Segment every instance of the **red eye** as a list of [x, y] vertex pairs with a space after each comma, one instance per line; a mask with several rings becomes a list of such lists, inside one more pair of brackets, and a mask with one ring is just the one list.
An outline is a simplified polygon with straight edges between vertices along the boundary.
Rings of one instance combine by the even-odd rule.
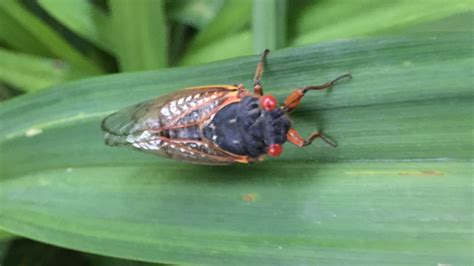
[[260, 98], [260, 105], [263, 109], [267, 111], [271, 111], [275, 109], [276, 108], [278, 103], [276, 98], [274, 96], [270, 95], [265, 95]]
[[283, 149], [281, 144], [271, 144], [269, 147], [267, 152], [268, 154], [269, 155], [273, 157], [277, 157], [282, 153]]

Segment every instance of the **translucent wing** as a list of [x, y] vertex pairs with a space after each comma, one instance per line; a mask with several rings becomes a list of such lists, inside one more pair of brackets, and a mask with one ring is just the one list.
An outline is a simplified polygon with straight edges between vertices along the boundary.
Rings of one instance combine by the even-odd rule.
[[108, 116], [102, 122], [102, 129], [105, 133], [105, 141], [107, 145], [116, 146], [129, 144], [129, 140], [142, 134], [148, 131], [151, 131], [155, 128], [159, 128], [161, 124], [160, 119], [160, 110], [167, 101], [169, 96], [165, 96], [146, 101], [119, 111]]
[[233, 156], [224, 152], [217, 147], [204, 141], [172, 140], [164, 138], [151, 138], [140, 142], [136, 142], [132, 144], [135, 148], [145, 151], [151, 152], [158, 155], [176, 159], [174, 160], [184, 161], [201, 164], [215, 165], [224, 164], [231, 164], [237, 162], [248, 162], [247, 158], [242, 158], [242, 156]]
[[106, 133], [106, 143], [110, 145], [119, 145], [128, 143], [127, 139], [130, 140], [131, 136], [137, 136], [147, 131], [156, 133], [172, 127], [177, 126], [180, 117], [184, 117], [197, 109], [202, 109], [208, 105], [223, 100], [222, 98], [232, 92], [234, 87], [216, 86], [208, 86], [206, 87], [199, 87], [183, 90], [140, 103], [112, 114], [105, 118], [102, 123], [102, 128]]
[[237, 92], [237, 86], [207, 86], [183, 90], [132, 106], [110, 115], [103, 120], [102, 128], [105, 133], [106, 144], [113, 146], [125, 145], [175, 159], [198, 163], [211, 164], [223, 164], [235, 162], [235, 158], [221, 150], [216, 146], [203, 140], [201, 135], [195, 133], [199, 124], [208, 119], [226, 102], [234, 98]]

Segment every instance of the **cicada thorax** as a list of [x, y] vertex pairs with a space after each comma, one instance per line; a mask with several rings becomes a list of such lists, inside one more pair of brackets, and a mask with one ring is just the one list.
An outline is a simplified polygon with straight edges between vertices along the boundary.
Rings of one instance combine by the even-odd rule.
[[138, 149], [155, 153], [176, 159], [199, 163], [214, 164], [224, 164], [247, 160], [242, 156], [234, 156], [203, 136], [202, 129], [213, 117], [219, 110], [230, 103], [240, 101], [237, 86], [208, 86], [184, 90], [143, 103], [109, 116], [103, 123], [103, 128], [109, 135], [105, 137], [109, 145], [131, 145]]
[[240, 101], [227, 105], [218, 112], [213, 119], [203, 130], [203, 134], [206, 138], [210, 139], [221, 148], [233, 154], [247, 156], [250, 158], [258, 159], [263, 155], [267, 154], [268, 149], [272, 144], [276, 144], [280, 145], [286, 142], [286, 136], [291, 124], [291, 123], [285, 112], [279, 108], [272, 108], [272, 110], [265, 110], [259, 103], [259, 97], [249, 96], [245, 96]]

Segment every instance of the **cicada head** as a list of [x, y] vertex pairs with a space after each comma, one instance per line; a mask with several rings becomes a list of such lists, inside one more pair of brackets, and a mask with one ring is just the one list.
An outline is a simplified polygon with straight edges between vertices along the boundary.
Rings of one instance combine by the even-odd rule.
[[282, 153], [283, 149], [282, 145], [286, 140], [287, 133], [290, 127], [290, 121], [286, 115], [286, 113], [283, 109], [278, 106], [278, 102], [276, 98], [272, 95], [266, 95], [259, 98], [259, 106], [262, 111], [267, 118], [264, 124], [265, 132], [267, 133], [265, 137], [266, 143], [268, 144], [267, 151], [268, 156], [277, 157]]

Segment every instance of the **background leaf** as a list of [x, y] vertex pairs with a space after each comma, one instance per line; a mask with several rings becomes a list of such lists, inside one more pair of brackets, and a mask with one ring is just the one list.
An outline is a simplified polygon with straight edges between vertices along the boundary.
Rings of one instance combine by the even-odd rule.
[[276, 49], [285, 47], [286, 39], [286, 26], [288, 18], [287, 15], [287, 0], [253, 0], [253, 22], [252, 24], [254, 40], [254, 52], [260, 52], [266, 49], [274, 50]]
[[0, 48], [0, 58], [3, 58], [0, 62], [0, 79], [10, 84], [30, 92], [46, 88], [87, 74], [77, 70], [61, 60], [55, 59], [45, 58], [14, 52]]
[[99, 124], [105, 115], [117, 109], [182, 87], [221, 83], [251, 82], [258, 57], [248, 57], [196, 67], [171, 69], [154, 72], [117, 75], [71, 83], [39, 94], [19, 97], [0, 106], [0, 148], [2, 152], [0, 179], [0, 229], [62, 246], [101, 254], [140, 260], [176, 263], [303, 264], [350, 265], [409, 264], [468, 264], [472, 259], [472, 195], [473, 78], [471, 74], [474, 64], [470, 34], [444, 34], [440, 36], [412, 36], [341, 41], [280, 51], [270, 54], [263, 82], [266, 93], [275, 94], [281, 101], [293, 87], [322, 83], [348, 71], [353, 72], [354, 80], [339, 83], [332, 91], [307, 94], [301, 108], [291, 115], [296, 128], [305, 136], [319, 127], [339, 143], [339, 148], [333, 149], [319, 142], [302, 150], [286, 144], [283, 157], [258, 164], [212, 167], [183, 164], [135, 151], [104, 146]]
[[185, 24], [190, 25], [198, 29], [201, 29], [208, 25], [212, 20], [218, 13], [225, 4], [225, 0], [184, 0], [176, 1], [172, 0], [167, 2], [169, 8], [168, 12], [170, 18], [178, 21]]
[[38, 42], [49, 50], [49, 52], [58, 57], [64, 59], [73, 65], [92, 75], [101, 73], [102, 71], [99, 66], [95, 64], [92, 60], [88, 58], [76, 50], [68, 43], [64, 40], [54, 31], [38, 18], [31, 14], [23, 7], [19, 1], [0, 1], [0, 8], [11, 17], [15, 19], [17, 24], [21, 25], [21, 31], [26, 31], [35, 38], [35, 43]]
[[168, 61], [167, 48], [168, 50], [166, 23], [163, 8], [163, 1], [159, 0], [139, 0], [135, 1], [121, 0], [114, 0], [110, 2], [112, 12], [114, 40], [117, 45], [117, 50], [120, 66], [122, 71], [132, 71], [156, 69], [166, 67]]
[[[205, 48], [209, 46], [214, 46], [214, 50], [222, 55], [225, 52], [232, 53], [232, 50], [227, 50], [227, 46], [216, 48], [215, 44], [221, 40], [231, 38], [238, 33], [250, 25], [251, 17], [251, 10], [252, 4], [251, 0], [228, 0], [211, 22], [209, 22], [207, 26], [201, 30], [192, 42], [184, 55], [183, 61], [190, 60], [186, 58], [201, 53], [201, 49]], [[232, 57], [232, 54], [220, 58], [218, 59], [228, 58]]]
[[88, 1], [74, 1], [52, 0], [39, 0], [39, 4], [50, 14], [70, 29], [107, 51], [112, 52], [115, 46], [110, 33], [110, 19], [107, 14]]
[[34, 36], [33, 36], [25, 29], [12, 17], [0, 6], [0, 25], [2, 25], [0, 32], [0, 41], [7, 45], [20, 51], [25, 52], [46, 56], [52, 56], [53, 54], [49, 51], [47, 47], [42, 44], [37, 42]]
[[432, 22], [452, 15], [461, 12], [472, 11], [474, 7], [471, 0], [456, 0], [448, 2], [441, 0], [422, 0], [415, 2], [408, 0], [384, 1], [371, 0], [347, 1], [342, 0], [330, 1], [316, 1], [302, 2], [307, 4], [305, 8], [297, 9], [300, 13], [295, 14], [300, 18], [295, 25], [295, 30], [294, 34], [298, 36], [292, 42], [297, 45], [336, 39], [361, 36], [379, 35], [397, 29], [397, 33], [401, 33], [415, 25], [428, 22]]
[[3, 242], [9, 239], [14, 237], [15, 236], [7, 232], [3, 231], [0, 230], [0, 242]]
[[[436, 1], [422, 0], [415, 3], [406, 0], [384, 1], [371, 0], [351, 1], [338, 0], [334, 1], [322, 0], [323, 1], [305, 0], [293, 1], [287, 7], [287, 19], [282, 18], [283, 9], [263, 7], [266, 3], [271, 3], [271, 0], [255, 0], [257, 7], [261, 6], [266, 10], [263, 15], [253, 16], [259, 19], [252, 19], [252, 28], [262, 30], [258, 33], [250, 32], [246, 21], [250, 21], [250, 10], [245, 10], [243, 6], [229, 8], [227, 12], [241, 13], [237, 16], [231, 16], [223, 12], [208, 25], [209, 29], [203, 28], [188, 48], [182, 60], [180, 65], [191, 65], [258, 53], [263, 50], [257, 47], [267, 46], [271, 48], [272, 43], [263, 43], [264, 39], [273, 39], [270, 25], [280, 27], [279, 38], [284, 35], [283, 31], [287, 30], [286, 45], [292, 46], [350, 37], [398, 35], [412, 32], [472, 31], [472, 15], [473, 5], [467, 0], [454, 0], [450, 6], [443, 0]], [[272, 17], [278, 17], [278, 22], [287, 21], [285, 26], [275, 23]], [[249, 42], [255, 43], [253, 49], [249, 49]], [[274, 1], [280, 6], [285, 1]], [[453, 18], [465, 14], [461, 19]], [[265, 25], [269, 27], [261, 27]]]
[[241, 32], [230, 36], [213, 42], [198, 50], [198, 52], [188, 54], [184, 57], [180, 63], [180, 65], [194, 65], [216, 61], [220, 60], [224, 58], [233, 58], [253, 54], [253, 39], [251, 31], [243, 31]]

